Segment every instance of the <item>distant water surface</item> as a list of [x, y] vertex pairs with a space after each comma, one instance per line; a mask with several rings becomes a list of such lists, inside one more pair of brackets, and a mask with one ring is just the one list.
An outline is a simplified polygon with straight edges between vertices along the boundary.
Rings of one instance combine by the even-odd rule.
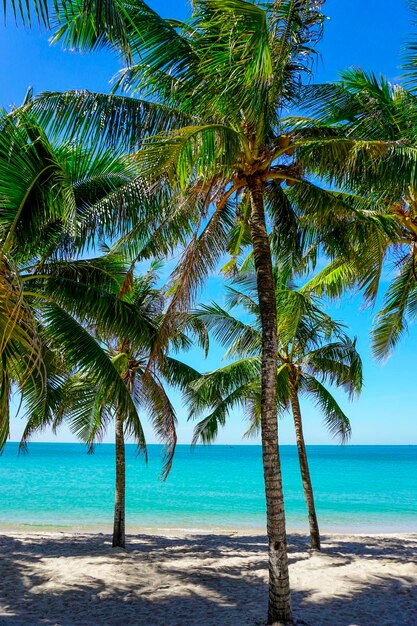
[[[130, 531], [145, 527], [202, 529], [263, 528], [265, 510], [260, 446], [198, 446], [192, 451], [188, 445], [178, 445], [172, 471], [166, 483], [159, 479], [162, 447], [150, 444], [148, 465], [136, 453], [134, 445], [127, 445], [127, 524]], [[114, 493], [114, 447], [109, 444], [98, 446], [93, 456], [86, 454], [84, 446], [79, 444], [45, 443], [30, 443], [28, 454], [17, 456], [17, 444], [9, 443], [0, 461], [0, 527], [22, 529], [50, 528], [107, 531], [111, 530]], [[308, 452], [321, 530], [363, 532], [384, 532], [417, 531], [417, 446], [308, 446]], [[306, 529], [306, 512], [303, 498], [296, 446], [281, 446], [281, 453], [288, 527], [294, 530]]]

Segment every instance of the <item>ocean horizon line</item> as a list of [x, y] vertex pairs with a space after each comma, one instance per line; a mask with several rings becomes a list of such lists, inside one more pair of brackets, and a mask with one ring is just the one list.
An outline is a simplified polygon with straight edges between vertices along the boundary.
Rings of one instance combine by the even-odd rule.
[[[338, 448], [369, 447], [417, 447], [417, 442], [415, 443], [394, 444], [388, 443], [358, 443], [352, 444], [348, 443], [342, 444], [333, 444], [329, 443], [323, 444], [306, 444], [307, 447], [329, 447]], [[233, 447], [255, 447], [262, 448], [261, 444], [229, 443], [198, 444], [184, 443], [177, 443], [175, 447], [184, 446], [192, 448]], [[65, 444], [70, 445], [77, 445], [87, 447], [87, 444], [77, 441], [31, 441], [26, 444], [27, 446], [48, 444], [59, 445]], [[94, 447], [101, 446], [115, 446], [114, 442], [99, 442], [94, 444]], [[165, 444], [152, 442], [145, 445], [150, 446], [157, 446], [163, 448]], [[293, 444], [279, 444], [279, 447], [298, 447], [294, 442]], [[19, 440], [9, 440], [6, 445], [15, 444], [20, 444]], [[137, 447], [136, 443], [126, 442], [125, 446], [130, 446]]]

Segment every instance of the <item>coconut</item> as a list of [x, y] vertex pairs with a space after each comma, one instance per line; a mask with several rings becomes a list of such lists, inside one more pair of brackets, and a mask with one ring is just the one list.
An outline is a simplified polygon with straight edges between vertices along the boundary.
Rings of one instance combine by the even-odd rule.
[[290, 145], [291, 141], [290, 137], [288, 135], [282, 134], [284, 135], [280, 135], [278, 139], [279, 146], [282, 148], [286, 148]]

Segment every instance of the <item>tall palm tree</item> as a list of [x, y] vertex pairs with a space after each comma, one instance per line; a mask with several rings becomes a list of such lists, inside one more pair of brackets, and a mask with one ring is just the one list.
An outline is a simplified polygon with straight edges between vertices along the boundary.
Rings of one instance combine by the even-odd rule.
[[[283, 247], [293, 241], [294, 215], [281, 186], [302, 180], [302, 171], [294, 159], [296, 135], [288, 135], [280, 116], [298, 97], [303, 75], [308, 74], [322, 25], [321, 2], [270, 2], [262, 4], [242, 0], [193, 2], [191, 19], [186, 23], [163, 19], [140, 0], [128, 4], [118, 0], [104, 3], [74, 3], [62, 16], [56, 38], [73, 48], [111, 47], [124, 55], [130, 64], [119, 77], [118, 86], [134, 91], [139, 98], [93, 94], [48, 95], [37, 100], [31, 108], [46, 124], [52, 124], [56, 131], [78, 140], [121, 146], [133, 153], [144, 187], [138, 203], [141, 216], [147, 215], [150, 224], [163, 229], [167, 220], [190, 238], [173, 277], [172, 301], [161, 328], [160, 339], [168, 340], [175, 311], [188, 309], [200, 282], [214, 269], [232, 239], [235, 245], [253, 244], [258, 284], [263, 338], [262, 361], [262, 436], [269, 550], [269, 622], [289, 622], [291, 617], [284, 513], [278, 443], [275, 371], [277, 348], [275, 300], [269, 234], [271, 228]], [[158, 200], [160, 211], [148, 210], [150, 198]]]
[[[345, 333], [343, 325], [333, 320], [319, 308], [319, 301], [310, 293], [303, 293], [295, 288], [291, 279], [292, 272], [285, 268], [276, 266], [274, 270], [278, 335], [278, 356], [276, 366], [276, 376], [278, 391], [276, 411], [291, 408], [295, 429], [304, 495], [307, 506], [310, 530], [310, 542], [312, 550], [320, 550], [320, 537], [305, 443], [299, 396], [305, 395], [313, 399], [323, 414], [325, 423], [332, 433], [344, 441], [350, 436], [350, 424], [348, 418], [326, 387], [326, 383], [343, 388], [352, 397], [360, 392], [362, 385], [362, 364], [355, 345]], [[203, 320], [216, 339], [227, 348], [226, 357], [236, 359], [224, 367], [203, 375], [191, 383], [188, 392], [190, 407], [190, 415], [194, 418], [211, 407], [211, 412], [198, 423], [195, 429], [194, 441], [212, 442], [230, 411], [239, 406], [244, 408], [250, 420], [249, 434], [259, 430], [261, 409], [260, 360], [262, 342], [260, 314], [254, 273], [237, 276], [228, 290], [227, 298], [229, 306], [227, 310], [214, 303], [201, 307], [194, 315]], [[231, 311], [238, 307], [246, 320], [234, 316]]]

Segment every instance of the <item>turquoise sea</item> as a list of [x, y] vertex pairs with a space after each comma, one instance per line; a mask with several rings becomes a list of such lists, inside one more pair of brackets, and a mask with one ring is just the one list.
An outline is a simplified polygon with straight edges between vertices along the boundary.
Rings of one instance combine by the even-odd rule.
[[[198, 446], [192, 450], [186, 445], [178, 446], [172, 471], [165, 484], [159, 478], [162, 447], [153, 444], [148, 447], [149, 461], [147, 466], [142, 456], [137, 458], [134, 445], [127, 445], [127, 530], [132, 532], [141, 528], [239, 529], [264, 527], [264, 499], [260, 446]], [[82, 444], [30, 443], [28, 454], [17, 456], [17, 444], [9, 443], [0, 459], [0, 528], [39, 529], [47, 527], [62, 529], [111, 531], [114, 493], [114, 448], [111, 444], [98, 446], [94, 454], [88, 456]], [[309, 446], [308, 451], [319, 519], [322, 530], [369, 532], [417, 531], [417, 446]], [[292, 530], [307, 529], [306, 516], [295, 446], [281, 446], [288, 528]]]

